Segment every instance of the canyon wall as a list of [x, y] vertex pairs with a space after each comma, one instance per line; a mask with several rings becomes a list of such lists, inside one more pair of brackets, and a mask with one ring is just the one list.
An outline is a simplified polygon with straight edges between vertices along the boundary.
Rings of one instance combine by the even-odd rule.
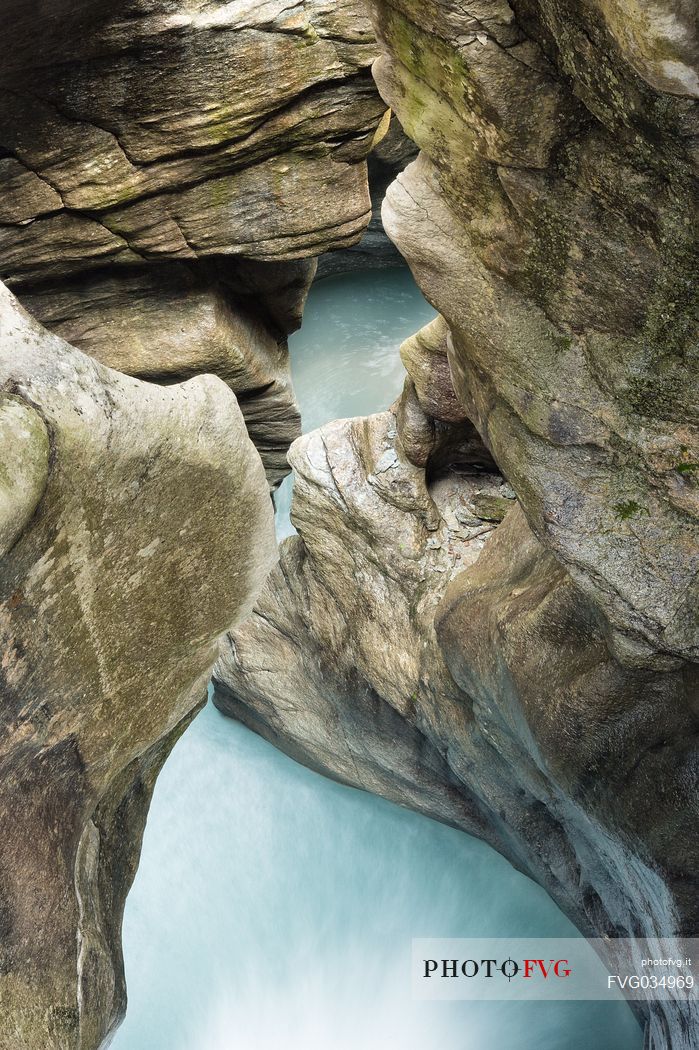
[[286, 449], [301, 427], [288, 372], [286, 336], [298, 326], [317, 256], [358, 241], [371, 217], [365, 157], [388, 127], [388, 117], [369, 70], [378, 50], [361, 0], [314, 0], [290, 5], [282, 0], [239, 4], [134, 0], [114, 7], [101, 0], [54, 4], [38, 26], [35, 8], [23, 0], [10, 0], [0, 13], [0, 28], [13, 43], [0, 72], [0, 277], [44, 325], [105, 364], [144, 379], [175, 383], [200, 373], [218, 374], [236, 393], [273, 487], [287, 472]]
[[202, 701], [222, 630], [244, 618], [276, 558], [270, 491], [288, 471], [285, 452], [301, 426], [288, 371], [286, 336], [298, 326], [318, 255], [357, 241], [371, 218], [365, 156], [388, 128], [389, 116], [369, 73], [378, 51], [367, 15], [355, 0], [251, 3], [83, 0], [39, 5], [10, 0], [0, 10], [0, 29], [8, 42], [0, 75], [0, 331], [0, 620], [2, 627], [0, 750], [0, 1048], [11, 1050], [92, 1050], [102, 1044], [126, 1008], [120, 934], [124, 901], [136, 869], [149, 800], [160, 767]]
[[349, 247], [330, 251], [319, 257], [316, 275], [317, 279], [361, 269], [378, 269], [404, 265], [404, 259], [385, 231], [381, 212], [387, 189], [394, 180], [417, 155], [417, 147], [405, 134], [396, 117], [392, 115], [386, 133], [376, 144], [367, 158], [368, 177], [371, 203], [371, 218], [368, 226], [358, 243]]
[[229, 619], [244, 617], [276, 558], [272, 511], [262, 462], [248, 435], [234, 396], [221, 380], [209, 375], [165, 387], [146, 383], [107, 368], [46, 331], [0, 285], [0, 438], [3, 468], [0, 477], [0, 628], [2, 636], [0, 774], [0, 1046], [25, 1050], [98, 1046], [120, 1017], [125, 1005], [119, 934], [123, 904], [135, 871], [150, 794], [160, 765], [203, 698], [220, 636]]
[[[600, 936], [671, 936], [696, 932], [699, 920], [699, 690], [697, 600], [699, 537], [697, 394], [697, 25], [692, 4], [671, 0], [649, 6], [598, 0], [484, 0], [372, 0], [374, 24], [382, 54], [373, 68], [379, 90], [422, 152], [388, 191], [383, 223], [441, 317], [401, 348], [408, 375], [402, 397], [382, 415], [329, 424], [291, 446], [296, 488], [291, 516], [296, 528], [247, 623], [233, 631], [215, 674], [216, 704], [312, 767], [477, 834], [543, 885], [583, 932]], [[687, 1050], [696, 1044], [699, 1018], [683, 1005], [660, 1003], [642, 1012], [646, 1050]]]
[[[121, 917], [157, 772], [200, 702], [222, 628], [231, 631], [216, 677], [216, 703], [304, 762], [482, 837], [543, 885], [583, 931], [605, 935], [689, 933], [697, 930], [697, 591], [696, 244], [697, 46], [692, 4], [668, 0], [644, 10], [629, 1], [372, 0], [373, 30], [358, 0], [244, 3], [162, 0], [55, 2], [47, 9], [7, 0], [0, 17], [8, 47], [0, 74], [0, 276], [1, 397], [0, 616], [3, 625], [0, 904], [0, 1046], [93, 1050], [117, 1023], [126, 1003], [120, 954]], [[286, 471], [286, 448], [301, 429], [288, 373], [285, 337], [298, 325], [318, 256], [354, 244], [371, 218], [365, 158], [389, 127], [388, 105], [422, 153], [390, 189], [383, 223], [441, 316], [401, 348], [407, 376], [402, 398], [374, 418], [332, 423], [294, 443], [296, 537], [287, 541], [249, 620], [242, 624], [275, 558], [269, 493]], [[694, 1046], [697, 1018], [670, 1004], [645, 1015], [647, 1050]], [[384, 167], [404, 163], [386, 139]]]

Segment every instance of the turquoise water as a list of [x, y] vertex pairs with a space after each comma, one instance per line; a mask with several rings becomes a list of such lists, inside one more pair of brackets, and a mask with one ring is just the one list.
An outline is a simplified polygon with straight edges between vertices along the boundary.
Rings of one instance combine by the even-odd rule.
[[[303, 768], [209, 705], [177, 744], [158, 781], [147, 826], [139, 872], [126, 906], [124, 944], [130, 1003], [127, 1018], [111, 1046], [117, 1050], [588, 1050], [641, 1050], [641, 1032], [624, 1004], [410, 1002], [410, 938], [418, 936], [572, 936], [572, 927], [543, 892], [482, 843], [369, 795], [337, 785]], [[304, 331], [293, 339], [292, 360], [307, 427], [331, 417], [383, 408], [400, 389], [403, 372], [394, 360], [400, 339], [433, 316], [405, 271], [343, 276], [312, 289]], [[352, 349], [356, 331], [362, 340]]]
[[[290, 339], [293, 381], [301, 411], [304, 433], [312, 430], [331, 420], [369, 414], [386, 409], [401, 392], [406, 374], [397, 349], [405, 339], [434, 318], [436, 313], [422, 297], [407, 269], [390, 269], [343, 275], [323, 280], [312, 288], [304, 314], [303, 328]], [[295, 532], [289, 522], [292, 482], [288, 476], [275, 496], [278, 535], [282, 537]]]

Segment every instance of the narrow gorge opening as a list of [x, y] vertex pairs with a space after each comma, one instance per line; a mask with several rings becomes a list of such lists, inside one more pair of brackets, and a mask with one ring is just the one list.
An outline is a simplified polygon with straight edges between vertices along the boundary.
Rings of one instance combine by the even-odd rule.
[[[690, 0], [486, 0], [125, 0], [3, 1], [0, 28], [9, 42], [0, 78], [0, 1050], [443, 1050], [641, 1050], [674, 1050], [697, 1050], [699, 1026], [699, 703], [699, 580], [698, 249], [699, 31]], [[436, 990], [410, 958], [410, 940], [421, 933], [471, 947], [476, 935], [570, 933], [569, 958], [598, 948], [612, 978], [584, 989], [576, 963], [563, 992], [590, 1002], [412, 1002], [410, 988]], [[288, 522], [290, 481], [276, 492], [278, 544], [271, 495], [293, 466], [295, 535]], [[481, 973], [477, 993], [518, 991], [503, 971], [497, 989]], [[662, 972], [658, 987], [638, 976], [650, 966]], [[618, 987], [635, 1003], [610, 1005]]]
[[[175, 747], [158, 779], [147, 823], [139, 869], [125, 909], [124, 948], [130, 1007], [112, 1045], [115, 1050], [350, 1050], [434, 1050], [441, 1045], [476, 1050], [493, 1045], [510, 1050], [637, 1050], [643, 1038], [626, 1004], [558, 1003], [435, 1003], [410, 1001], [410, 939], [421, 936], [580, 936], [547, 894], [481, 841], [370, 794], [331, 781], [299, 765], [238, 722], [221, 715], [210, 702]], [[405, 376], [399, 353], [400, 343], [435, 317], [406, 268], [350, 273], [315, 282], [308, 297], [303, 326], [290, 342], [292, 374], [306, 432], [334, 419], [380, 412], [399, 395]], [[277, 498], [279, 535], [289, 535], [288, 508], [292, 482], [287, 478]]]

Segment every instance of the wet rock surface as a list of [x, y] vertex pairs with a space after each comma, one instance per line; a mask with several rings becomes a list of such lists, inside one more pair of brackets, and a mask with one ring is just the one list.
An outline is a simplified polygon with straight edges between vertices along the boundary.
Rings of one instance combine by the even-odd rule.
[[[260, 3], [58, 2], [42, 18], [22, 0], [7, 0], [0, 21], [11, 44], [0, 74], [0, 275], [52, 335], [1, 292], [0, 531], [3, 725], [0, 1009], [11, 1046], [92, 1050], [117, 1022], [125, 1002], [118, 939], [124, 898], [135, 870], [150, 794], [160, 766], [200, 700], [222, 627], [231, 629], [216, 675], [216, 704], [309, 765], [479, 835], [543, 885], [584, 932], [606, 935], [696, 933], [699, 890], [697, 843], [698, 602], [696, 252], [697, 33], [687, 0], [666, 0], [643, 13], [631, 0], [372, 1], [373, 26], [356, 0]], [[282, 478], [285, 448], [300, 429], [286, 362], [286, 335], [298, 326], [317, 257], [356, 244], [372, 215], [365, 160], [373, 149], [374, 202], [411, 150], [387, 125], [387, 105], [421, 152], [389, 190], [382, 223], [441, 317], [402, 346], [407, 382], [395, 406], [376, 417], [332, 423], [294, 443], [296, 537], [287, 541], [247, 624], [239, 625], [275, 559], [268, 486]], [[668, 1004], [644, 1014], [647, 1050], [689, 1050], [696, 1043], [697, 1018]], [[381, 235], [376, 222], [363, 250], [373, 253]]]
[[[161, 765], [201, 700], [222, 629], [245, 614], [276, 556], [269, 491], [288, 471], [285, 453], [301, 427], [288, 369], [286, 337], [298, 327], [319, 254], [356, 242], [371, 218], [365, 159], [389, 121], [369, 71], [377, 51], [366, 10], [354, 0], [251, 4], [133, 0], [117, 6], [94, 0], [41, 7], [12, 0], [0, 12], [0, 28], [13, 43], [0, 72], [0, 390], [0, 542], [3, 622], [0, 922], [0, 1045], [95, 1049], [118, 1022], [126, 1003], [119, 942], [123, 904], [137, 865], [150, 796]], [[8, 286], [40, 324], [26, 316]]]

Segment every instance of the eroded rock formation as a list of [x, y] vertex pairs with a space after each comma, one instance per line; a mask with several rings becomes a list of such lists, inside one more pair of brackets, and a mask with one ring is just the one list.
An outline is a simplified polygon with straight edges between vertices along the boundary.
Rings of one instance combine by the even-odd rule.
[[[699, 923], [699, 693], [697, 599], [699, 540], [697, 393], [697, 27], [689, 4], [673, 0], [642, 10], [634, 3], [372, 1], [381, 54], [374, 70], [378, 88], [422, 153], [389, 190], [383, 222], [442, 318], [402, 349], [409, 375], [401, 400], [388, 415], [326, 426], [291, 449], [297, 488], [292, 516], [300, 537], [289, 540], [249, 623], [234, 632], [217, 672], [217, 704], [310, 765], [458, 825], [488, 840], [548, 890], [584, 932], [606, 936], [691, 934]], [[644, 1015], [647, 1050], [688, 1050], [697, 1042], [699, 1019], [691, 1010], [660, 1003]], [[515, 493], [518, 503], [495, 528]]]
[[[638, 76], [601, 18], [572, 5], [551, 11], [547, 3], [515, 5], [520, 20], [506, 4], [494, 6], [493, 17], [440, 19], [431, 6], [405, 4], [377, 5], [377, 28], [388, 54], [376, 64], [377, 83], [423, 151], [420, 159], [393, 187], [384, 218], [388, 228], [453, 334], [452, 366], [460, 399], [520, 496], [533, 529], [604, 612], [625, 660], [660, 662], [667, 657], [697, 657], [697, 490], [695, 485], [697, 364], [696, 337], [696, 178], [691, 148], [699, 127], [692, 99], [658, 94]], [[667, 51], [683, 47], [680, 28], [667, 30]]]
[[[383, 57], [374, 65], [382, 103], [368, 73], [378, 50], [363, 8], [353, 0], [59, 2], [38, 23], [26, 0], [7, 0], [0, 26], [12, 41], [0, 72], [0, 276], [54, 334], [47, 334], [3, 291], [0, 518], [3, 656], [0, 1010], [12, 1048], [96, 1048], [125, 1003], [118, 939], [125, 892], [133, 876], [152, 783], [200, 698], [223, 624], [232, 626], [230, 645], [217, 671], [217, 702], [283, 748], [329, 774], [394, 798], [488, 840], [546, 888], [585, 932], [663, 934], [697, 931], [696, 26], [687, 0], [668, 0], [643, 10], [630, 0], [372, 0], [375, 30]], [[318, 255], [353, 244], [371, 217], [364, 159], [385, 127], [388, 104], [422, 154], [393, 185], [383, 222], [441, 317], [402, 348], [408, 376], [399, 403], [372, 419], [333, 424], [293, 445], [298, 536], [286, 543], [251, 620], [236, 627], [275, 557], [263, 465], [273, 486], [285, 471], [284, 453], [299, 424], [284, 355], [286, 335], [297, 325]], [[690, 1050], [697, 1018], [669, 1004], [646, 1016], [647, 1050]]]
[[435, 718], [444, 728], [464, 715], [459, 693], [440, 654], [432, 625], [438, 604], [451, 577], [476, 558], [494, 524], [478, 517], [474, 505], [480, 496], [513, 504], [475, 434], [458, 468], [446, 471], [427, 488], [424, 471], [411, 463], [402, 446], [394, 411], [367, 418], [333, 422], [294, 443], [290, 459], [295, 472], [293, 519], [300, 535], [283, 543], [281, 557], [247, 625], [235, 633], [234, 642], [218, 665], [215, 678], [217, 706], [260, 730], [313, 767], [465, 827], [470, 808], [444, 756], [444, 742], [432, 738], [421, 718]]
[[0, 277], [43, 327], [23, 313], [16, 299], [0, 285], [0, 436], [3, 466], [0, 478], [0, 614], [3, 630], [0, 822], [0, 1047], [16, 1050], [95, 1050], [118, 1021], [126, 1005], [120, 947], [121, 911], [134, 874], [150, 795], [160, 766], [201, 701], [217, 648], [217, 634], [247, 612], [276, 556], [269, 491], [288, 470], [285, 453], [301, 426], [288, 371], [286, 337], [298, 326], [318, 255], [357, 241], [371, 217], [365, 158], [389, 122], [369, 71], [377, 52], [367, 13], [356, 0], [252, 3], [84, 0], [37, 6], [11, 0], [0, 11], [0, 29], [10, 41], [0, 74]]
[[125, 1002], [120, 946], [121, 913], [135, 868], [151, 789], [161, 763], [203, 698], [219, 635], [231, 617], [244, 617], [276, 557], [271, 507], [262, 464], [230, 389], [213, 375], [166, 387], [143, 382], [107, 368], [45, 331], [0, 285], [0, 438], [3, 468], [0, 483], [0, 622], [2, 635], [0, 773], [0, 1046], [25, 1050], [96, 1047], [120, 1018]]
[[273, 486], [288, 470], [284, 456], [292, 439], [300, 433], [300, 422], [288, 375], [286, 336], [297, 326], [318, 255], [354, 243], [371, 218], [365, 161], [386, 110], [369, 75], [377, 47], [361, 0], [270, 0], [264, 3], [133, 1], [115, 7], [100, 0], [55, 4], [39, 26], [34, 8], [23, 0], [9, 0], [0, 14], [0, 31], [14, 42], [0, 73], [0, 276], [46, 326], [104, 363], [144, 378], [173, 383], [204, 371], [220, 375], [237, 394]]
[[368, 177], [371, 203], [371, 220], [360, 241], [353, 246], [331, 251], [321, 256], [318, 261], [317, 275], [318, 279], [360, 269], [373, 269], [404, 265], [403, 257], [387, 235], [383, 225], [381, 211], [387, 189], [394, 180], [417, 155], [417, 147], [404, 133], [395, 115], [385, 114], [390, 120], [387, 131], [376, 144], [367, 158]]

